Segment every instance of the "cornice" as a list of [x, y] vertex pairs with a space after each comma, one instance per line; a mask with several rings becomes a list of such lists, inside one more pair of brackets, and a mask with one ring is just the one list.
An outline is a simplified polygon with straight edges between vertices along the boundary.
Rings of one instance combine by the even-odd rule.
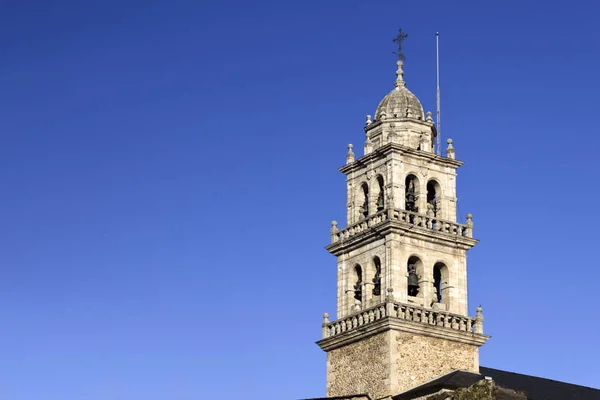
[[431, 129], [435, 129], [435, 124], [432, 122], [430, 122], [413, 118], [406, 117], [402, 118], [387, 118], [384, 120], [377, 120], [372, 123], [365, 126], [364, 128], [365, 134], [372, 130], [386, 123], [395, 123], [393, 124], [401, 123], [399, 124], [406, 123], [421, 125]]
[[476, 239], [458, 235], [441, 232], [394, 220], [387, 220], [379, 224], [373, 226], [368, 229], [349, 238], [331, 244], [325, 247], [327, 251], [336, 256], [359, 248], [369, 243], [383, 238], [392, 233], [396, 233], [401, 236], [428, 241], [432, 243], [454, 248], [458, 247], [463, 250], [468, 250], [480, 242]]
[[456, 169], [465, 163], [461, 161], [440, 156], [433, 153], [418, 150], [402, 145], [395, 143], [389, 143], [374, 150], [370, 153], [359, 158], [353, 162], [340, 167], [339, 170], [346, 175], [357, 170], [364, 168], [377, 159], [384, 158], [390, 153], [409, 154], [419, 159], [429, 162], [439, 163], [439, 164]]

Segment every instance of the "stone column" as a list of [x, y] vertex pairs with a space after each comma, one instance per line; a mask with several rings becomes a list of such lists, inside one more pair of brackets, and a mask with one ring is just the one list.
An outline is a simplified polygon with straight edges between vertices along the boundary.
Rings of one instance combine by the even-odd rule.
[[407, 299], [407, 288], [406, 265], [406, 260], [403, 260], [405, 256], [402, 251], [402, 245], [396, 238], [392, 238], [389, 242], [389, 251], [390, 259], [388, 262], [390, 269], [389, 281], [390, 283], [389, 287], [393, 288], [393, 295], [395, 300], [406, 303]]
[[421, 260], [423, 264], [423, 270], [422, 275], [419, 279], [420, 285], [420, 290], [423, 300], [423, 305], [428, 308], [431, 304], [431, 300], [433, 295], [433, 267], [427, 257], [423, 257]]
[[419, 196], [417, 201], [418, 209], [418, 213], [423, 215], [426, 214], [427, 206], [427, 181], [422, 175], [419, 180], [419, 189], [418, 187], [419, 192], [418, 194]]

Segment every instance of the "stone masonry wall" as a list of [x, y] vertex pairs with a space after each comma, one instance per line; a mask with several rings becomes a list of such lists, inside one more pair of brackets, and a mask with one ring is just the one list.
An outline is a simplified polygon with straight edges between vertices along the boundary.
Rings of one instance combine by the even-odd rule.
[[391, 335], [393, 361], [395, 365], [396, 378], [392, 384], [392, 390], [393, 394], [402, 392], [457, 369], [469, 371], [478, 372], [479, 365], [477, 359], [478, 347], [443, 339], [394, 331]]
[[340, 348], [332, 350], [327, 355], [327, 396], [342, 396], [363, 393], [369, 394], [372, 399], [377, 399], [389, 395], [390, 357], [390, 332], [384, 332]]

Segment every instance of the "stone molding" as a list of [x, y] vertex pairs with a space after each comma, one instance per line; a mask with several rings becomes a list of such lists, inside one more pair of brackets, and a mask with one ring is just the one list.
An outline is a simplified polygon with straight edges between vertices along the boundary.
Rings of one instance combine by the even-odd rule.
[[354, 161], [339, 168], [339, 171], [347, 175], [352, 172], [364, 169], [371, 163], [377, 159], [384, 157], [391, 153], [400, 154], [398, 155], [409, 154], [413, 156], [418, 160], [421, 160], [425, 162], [436, 162], [448, 167], [456, 169], [465, 163], [464, 162], [457, 160], [437, 155], [436, 154], [418, 150], [396, 143], [388, 143], [359, 158]]

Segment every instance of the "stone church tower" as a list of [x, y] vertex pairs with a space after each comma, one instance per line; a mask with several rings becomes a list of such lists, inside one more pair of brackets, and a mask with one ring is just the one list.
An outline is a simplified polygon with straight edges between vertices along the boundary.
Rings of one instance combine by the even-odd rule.
[[395, 88], [380, 101], [373, 118], [366, 117], [364, 155], [356, 160], [350, 144], [345, 165], [339, 170], [347, 176], [347, 227], [341, 228], [332, 221], [331, 243], [326, 249], [337, 258], [337, 319], [330, 322], [328, 313], [324, 315], [322, 338], [317, 344], [327, 353], [327, 396], [340, 396], [365, 393], [373, 399], [394, 395], [455, 370], [479, 372], [478, 348], [489, 339], [483, 332], [483, 317], [479, 307], [475, 317], [468, 317], [466, 252], [478, 242], [473, 237], [472, 215], [467, 215], [465, 224], [458, 223], [456, 216], [456, 171], [463, 163], [456, 159], [451, 139], [447, 141], [446, 156], [436, 155], [433, 149], [437, 133], [430, 113], [425, 114], [419, 100], [406, 86], [403, 76], [403, 62], [399, 60]]

